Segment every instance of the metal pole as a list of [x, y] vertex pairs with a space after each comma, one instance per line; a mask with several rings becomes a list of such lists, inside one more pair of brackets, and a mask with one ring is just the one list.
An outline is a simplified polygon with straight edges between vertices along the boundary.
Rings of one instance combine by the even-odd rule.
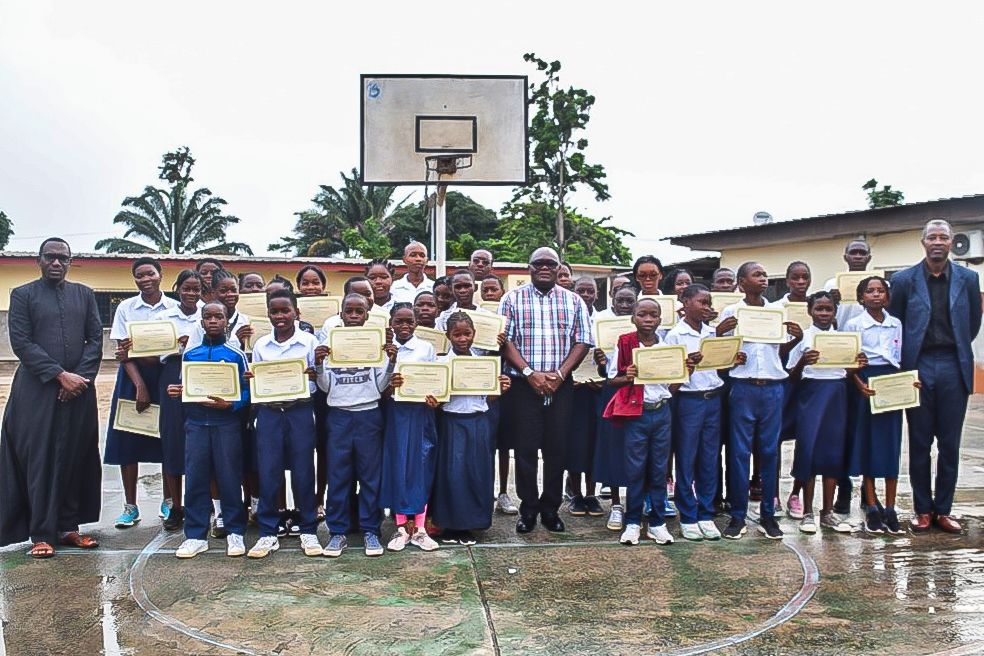
[[435, 203], [434, 238], [435, 244], [434, 251], [434, 255], [436, 263], [436, 276], [439, 277], [446, 275], [446, 207], [445, 199], [448, 185], [438, 184], [436, 194]]

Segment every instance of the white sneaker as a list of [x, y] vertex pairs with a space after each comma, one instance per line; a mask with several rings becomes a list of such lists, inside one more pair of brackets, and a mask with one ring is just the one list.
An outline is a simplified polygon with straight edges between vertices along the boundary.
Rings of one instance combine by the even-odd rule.
[[399, 526], [396, 532], [387, 545], [387, 549], [391, 551], [398, 552], [403, 550], [409, 542], [411, 538], [408, 532], [404, 526]]
[[323, 551], [322, 547], [316, 534], [300, 534], [300, 540], [301, 548], [305, 555], [310, 557], [322, 555]]
[[[279, 550], [279, 539], [275, 536], [266, 536], [260, 538], [249, 551], [247, 555], [250, 558], [265, 558], [271, 553]], [[320, 555], [320, 547], [317, 554]], [[233, 538], [230, 534], [229, 539]]]
[[715, 523], [709, 519], [704, 521], [699, 521], [698, 526], [704, 538], [708, 540], [717, 540], [721, 538], [721, 534]]
[[809, 513], [805, 514], [800, 524], [799, 530], [804, 533], [813, 534], [817, 532], [817, 526], [815, 522], [813, 514]]
[[227, 537], [227, 556], [234, 557], [242, 557], [246, 552], [243, 536], [238, 534], [230, 533]]
[[496, 503], [500, 512], [509, 515], [516, 515], [520, 512], [518, 508], [507, 493], [503, 493], [498, 495]]
[[179, 558], [187, 559], [192, 558], [209, 550], [209, 545], [207, 540], [191, 539], [186, 539], [179, 547], [176, 551], [175, 555]]
[[424, 551], [433, 551], [439, 549], [439, 544], [428, 535], [425, 529], [419, 527], [414, 533], [410, 540], [411, 543]]
[[699, 541], [703, 540], [704, 536], [697, 523], [691, 523], [693, 524], [680, 523], [681, 534], [684, 539], [695, 541]]
[[648, 526], [646, 534], [648, 538], [661, 545], [670, 544], [674, 542], [672, 535], [669, 532], [665, 524], [656, 527]]
[[630, 545], [637, 545], [640, 537], [640, 524], [627, 524], [619, 540], [621, 544]]
[[606, 525], [609, 530], [618, 531], [623, 529], [623, 521], [624, 511], [623, 506], [616, 504], [611, 506], [610, 513]]

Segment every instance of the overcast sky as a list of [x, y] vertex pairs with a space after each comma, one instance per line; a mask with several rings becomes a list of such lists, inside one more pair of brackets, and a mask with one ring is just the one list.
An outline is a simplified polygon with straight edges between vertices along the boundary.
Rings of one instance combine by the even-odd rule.
[[[358, 161], [359, 73], [536, 74], [522, 59], [524, 51], [563, 61], [563, 81], [586, 88], [598, 97], [588, 130], [590, 160], [606, 166], [613, 199], [603, 204], [581, 196], [577, 204], [591, 216], [607, 216], [638, 236], [628, 243], [634, 255], [652, 252], [672, 261], [688, 254], [659, 241], [661, 237], [749, 224], [754, 211], [767, 210], [779, 220], [863, 208], [862, 184], [872, 176], [905, 192], [907, 202], [984, 192], [981, 68], [984, 57], [984, 5], [977, 3], [829, 2], [810, 6], [791, 2], [626, 4], [589, 2], [400, 3], [100, 2], [5, 0], [0, 6], [0, 206], [14, 221], [16, 234], [8, 249], [33, 250], [45, 235], [61, 234], [79, 251], [90, 250], [97, 239], [122, 233], [111, 222], [123, 198], [155, 183], [161, 153], [186, 144], [197, 159], [193, 177], [229, 202], [228, 211], [244, 219], [228, 237], [250, 243], [257, 255], [290, 229], [321, 183], [333, 184]], [[467, 192], [496, 210], [509, 195], [508, 189], [487, 188]]]

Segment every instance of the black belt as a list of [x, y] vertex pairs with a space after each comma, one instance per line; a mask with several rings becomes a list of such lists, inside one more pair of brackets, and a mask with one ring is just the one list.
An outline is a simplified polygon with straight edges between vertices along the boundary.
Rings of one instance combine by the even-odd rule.
[[710, 390], [703, 391], [697, 390], [678, 390], [678, 394], [695, 398], [701, 398], [707, 400], [715, 398], [720, 395], [723, 386]]
[[664, 399], [654, 403], [644, 402], [643, 405], [643, 410], [657, 410], [666, 405], [668, 399]]
[[272, 410], [278, 410], [282, 412], [302, 405], [306, 405], [312, 402], [310, 398], [305, 399], [299, 399], [291, 401], [278, 402], [262, 404], [258, 404], [262, 407], [266, 407]]
[[732, 381], [746, 383], [758, 386], [763, 386], [782, 383], [784, 379], [774, 379], [752, 378], [738, 378], [732, 377]]

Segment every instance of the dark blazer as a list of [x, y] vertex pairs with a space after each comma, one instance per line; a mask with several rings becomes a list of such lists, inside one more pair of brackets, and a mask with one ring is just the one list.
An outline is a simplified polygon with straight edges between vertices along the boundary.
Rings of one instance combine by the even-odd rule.
[[[929, 294], [925, 278], [925, 262], [921, 261], [915, 265], [898, 272], [891, 277], [891, 298], [889, 312], [903, 323], [902, 353], [902, 369], [917, 369], [919, 355], [928, 325], [931, 308]], [[952, 263], [948, 264], [950, 279], [950, 317], [957, 348], [961, 376], [968, 394], [973, 392], [974, 366], [974, 357], [971, 344], [981, 328], [982, 318], [982, 304], [978, 272]]]

